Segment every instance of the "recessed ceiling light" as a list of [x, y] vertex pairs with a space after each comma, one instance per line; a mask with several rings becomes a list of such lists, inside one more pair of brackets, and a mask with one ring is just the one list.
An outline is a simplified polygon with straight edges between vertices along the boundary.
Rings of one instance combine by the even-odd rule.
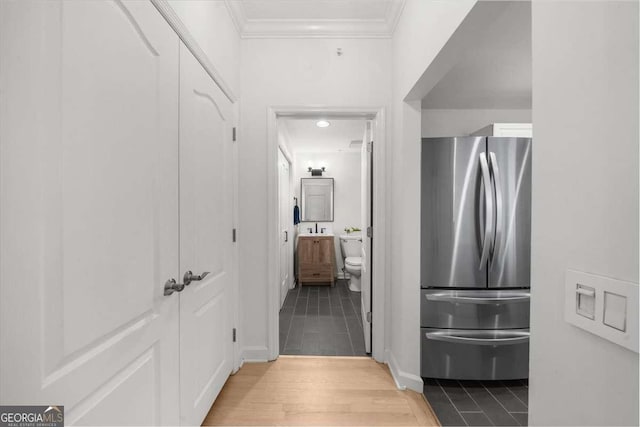
[[329, 126], [330, 126], [330, 122], [325, 120], [320, 120], [316, 122], [316, 126], [321, 128], [325, 128]]

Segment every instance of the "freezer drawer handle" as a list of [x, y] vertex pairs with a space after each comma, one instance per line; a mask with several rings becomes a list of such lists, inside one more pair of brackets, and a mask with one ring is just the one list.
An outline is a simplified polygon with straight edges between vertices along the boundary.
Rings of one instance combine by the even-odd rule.
[[515, 296], [491, 298], [481, 297], [466, 297], [454, 296], [443, 294], [426, 294], [426, 299], [429, 301], [440, 301], [456, 303], [488, 304], [516, 303], [519, 302], [528, 302], [530, 298], [529, 294]]
[[504, 338], [482, 338], [468, 337], [453, 335], [449, 335], [448, 333], [434, 332], [429, 332], [425, 334], [426, 338], [431, 340], [455, 343], [498, 346], [511, 345], [526, 343], [529, 341], [529, 333], [524, 331], [521, 335]]

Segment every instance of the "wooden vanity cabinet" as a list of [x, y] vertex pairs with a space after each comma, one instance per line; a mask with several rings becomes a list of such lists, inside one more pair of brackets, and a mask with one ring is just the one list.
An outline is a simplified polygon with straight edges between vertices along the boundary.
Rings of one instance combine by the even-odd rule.
[[329, 283], [334, 287], [335, 279], [335, 253], [334, 240], [333, 236], [302, 236], [298, 238], [297, 255], [298, 281], [301, 285], [305, 283]]

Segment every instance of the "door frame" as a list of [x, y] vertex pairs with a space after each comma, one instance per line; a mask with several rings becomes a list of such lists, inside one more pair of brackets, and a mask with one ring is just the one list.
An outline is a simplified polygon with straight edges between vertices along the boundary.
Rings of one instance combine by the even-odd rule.
[[375, 267], [372, 277], [372, 357], [379, 362], [385, 362], [385, 339], [387, 327], [386, 322], [386, 312], [389, 307], [388, 302], [387, 260], [386, 190], [386, 166], [385, 162], [386, 142], [386, 116], [384, 107], [337, 107], [315, 106], [272, 106], [267, 108], [268, 135], [267, 146], [268, 186], [268, 247], [267, 336], [268, 358], [273, 361], [279, 357], [279, 295], [278, 291], [279, 267], [277, 256], [279, 252], [278, 195], [278, 135], [277, 122], [279, 118], [316, 118], [320, 116], [337, 119], [369, 119], [374, 123], [373, 166], [373, 204], [372, 215], [376, 222], [372, 226], [375, 242], [373, 246], [372, 263]]

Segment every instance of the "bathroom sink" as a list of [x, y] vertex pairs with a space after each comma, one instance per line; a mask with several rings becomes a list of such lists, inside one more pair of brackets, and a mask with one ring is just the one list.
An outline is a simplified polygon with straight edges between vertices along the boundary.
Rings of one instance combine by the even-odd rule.
[[332, 237], [334, 236], [333, 233], [312, 233], [305, 232], [297, 234], [300, 237], [312, 237], [325, 236]]

